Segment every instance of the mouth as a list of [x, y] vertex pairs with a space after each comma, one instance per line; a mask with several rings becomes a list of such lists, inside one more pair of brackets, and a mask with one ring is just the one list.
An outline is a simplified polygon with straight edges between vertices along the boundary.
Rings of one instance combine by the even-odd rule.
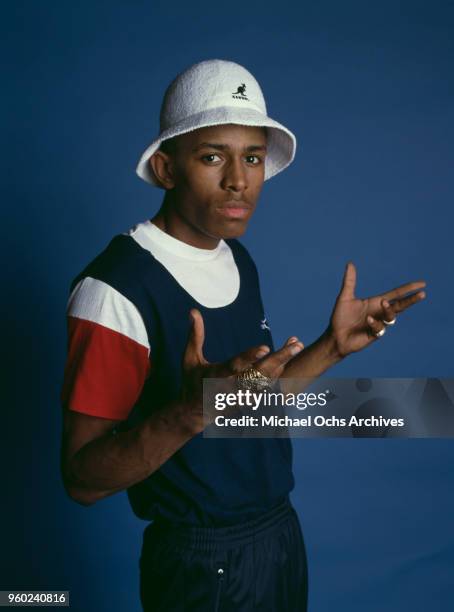
[[249, 216], [252, 207], [242, 201], [230, 201], [225, 203], [221, 206], [217, 208], [220, 214], [227, 218], [236, 219], [243, 219]]

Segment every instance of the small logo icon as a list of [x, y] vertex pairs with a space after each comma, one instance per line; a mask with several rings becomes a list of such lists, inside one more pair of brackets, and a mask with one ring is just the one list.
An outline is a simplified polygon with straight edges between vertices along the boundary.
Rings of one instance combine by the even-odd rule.
[[268, 329], [266, 330], [270, 330], [266, 316], [262, 321], [261, 319], [261, 329], [263, 330]]
[[232, 93], [232, 97], [237, 99], [248, 100], [248, 99], [245, 92], [246, 92], [246, 84], [242, 83], [242, 84], [238, 86], [237, 91]]

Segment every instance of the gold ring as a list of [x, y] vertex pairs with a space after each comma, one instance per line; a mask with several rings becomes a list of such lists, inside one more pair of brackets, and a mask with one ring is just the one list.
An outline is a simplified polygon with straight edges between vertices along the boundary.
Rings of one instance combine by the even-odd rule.
[[258, 391], [262, 391], [271, 387], [272, 385], [272, 379], [262, 374], [261, 372], [254, 368], [250, 368], [237, 375], [237, 379], [239, 387], [244, 390]]

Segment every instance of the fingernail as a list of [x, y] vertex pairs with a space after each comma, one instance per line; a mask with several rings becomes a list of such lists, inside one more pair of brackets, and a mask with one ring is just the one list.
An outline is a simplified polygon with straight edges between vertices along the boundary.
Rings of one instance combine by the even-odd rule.
[[385, 300], [384, 299], [383, 304], [386, 308], [389, 307], [389, 302]]
[[370, 316], [367, 317], [367, 321], [370, 325], [371, 324], [374, 322], [374, 319]]
[[293, 356], [294, 355], [300, 352], [303, 348], [302, 344], [296, 343], [291, 345], [290, 352]]
[[256, 354], [256, 358], [258, 359], [263, 357], [269, 353], [269, 349], [260, 349]]

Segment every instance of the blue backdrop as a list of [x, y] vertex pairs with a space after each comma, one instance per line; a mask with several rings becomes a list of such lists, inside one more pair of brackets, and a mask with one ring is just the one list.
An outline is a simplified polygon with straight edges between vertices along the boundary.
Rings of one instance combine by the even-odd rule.
[[[398, 326], [381, 341], [337, 366], [329, 376], [452, 377], [452, 324], [454, 81], [454, 10], [452, 2], [288, 2], [172, 2], [41, 1], [12, 3], [3, 8], [2, 149], [3, 233], [4, 400], [1, 454], [2, 477], [0, 589], [70, 589], [74, 611], [139, 611], [138, 561], [144, 522], [134, 517], [123, 492], [86, 509], [65, 498], [58, 471], [61, 417], [58, 400], [66, 349], [65, 309], [69, 281], [117, 233], [155, 214], [163, 193], [142, 183], [133, 173], [138, 156], [157, 132], [161, 96], [171, 79], [190, 64], [208, 58], [230, 59], [246, 66], [262, 84], [270, 114], [295, 132], [299, 146], [294, 165], [265, 184], [258, 210], [243, 240], [255, 258], [261, 275], [263, 297], [276, 344], [296, 333], [309, 345], [325, 328], [349, 258], [358, 266], [358, 295], [375, 294], [410, 280], [425, 278], [428, 299], [401, 317]], [[303, 524], [310, 565], [310, 612], [388, 612], [448, 611], [454, 608], [452, 569], [454, 561], [454, 440], [294, 440], [296, 485], [293, 500]]]

